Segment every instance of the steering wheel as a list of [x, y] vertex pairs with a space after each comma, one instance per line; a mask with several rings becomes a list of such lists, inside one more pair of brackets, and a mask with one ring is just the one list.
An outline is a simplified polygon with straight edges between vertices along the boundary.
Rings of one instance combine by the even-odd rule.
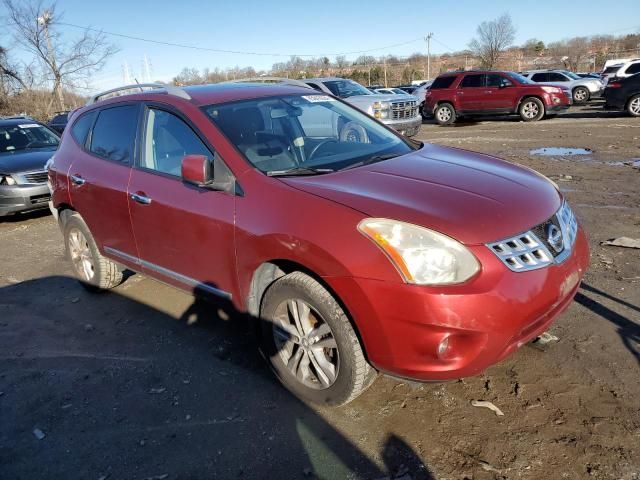
[[339, 143], [338, 140], [332, 139], [327, 139], [322, 141], [314, 147], [310, 153], [307, 158], [307, 160], [311, 160], [321, 147], [322, 147], [331, 143]]

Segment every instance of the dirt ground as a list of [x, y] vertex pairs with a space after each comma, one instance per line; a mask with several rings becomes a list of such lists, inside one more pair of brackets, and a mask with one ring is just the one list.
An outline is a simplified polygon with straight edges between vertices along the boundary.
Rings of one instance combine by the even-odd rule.
[[[445, 129], [425, 122], [419, 135], [420, 140], [489, 153], [534, 168], [558, 182], [589, 235], [593, 262], [575, 301], [550, 331], [561, 340], [542, 351], [529, 345], [481, 376], [443, 384], [412, 384], [382, 376], [357, 401], [338, 409], [320, 409], [302, 404], [282, 389], [262, 362], [246, 324], [230, 321], [213, 307], [197, 303], [188, 295], [137, 274], [109, 294], [88, 294], [72, 279], [70, 265], [64, 260], [61, 237], [52, 218], [46, 212], [0, 220], [0, 479], [99, 479], [326, 478], [474, 479], [640, 479], [640, 250], [599, 245], [601, 241], [620, 236], [640, 238], [640, 169], [627, 163], [640, 158], [640, 120], [602, 111], [594, 104], [532, 125], [512, 119], [466, 122]], [[531, 156], [531, 148], [576, 147], [592, 149], [588, 156]], [[471, 405], [471, 400], [491, 400], [505, 415]]]

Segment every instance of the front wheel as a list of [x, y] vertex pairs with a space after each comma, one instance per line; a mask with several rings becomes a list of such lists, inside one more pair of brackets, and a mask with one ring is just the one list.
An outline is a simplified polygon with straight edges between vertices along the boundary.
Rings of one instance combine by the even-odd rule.
[[574, 103], [578, 104], [582, 104], [587, 102], [588, 101], [590, 97], [590, 93], [588, 89], [584, 87], [578, 87], [573, 90], [573, 97]]
[[269, 287], [263, 299], [261, 310], [262, 350], [282, 384], [298, 397], [321, 405], [338, 406], [350, 402], [363, 392], [375, 380], [376, 372], [367, 362], [357, 336], [343, 310], [330, 293], [314, 279], [301, 272], [294, 272], [280, 278]]
[[627, 112], [631, 115], [635, 117], [640, 117], [640, 94], [633, 96], [629, 101], [627, 105]]
[[537, 121], [543, 118], [545, 114], [545, 110], [544, 105], [539, 99], [531, 97], [523, 100], [519, 108], [519, 114], [522, 120], [526, 122], [530, 122]]
[[452, 104], [446, 103], [438, 105], [434, 113], [435, 118], [438, 124], [443, 125], [448, 125], [453, 124], [456, 120], [456, 113], [455, 109]]

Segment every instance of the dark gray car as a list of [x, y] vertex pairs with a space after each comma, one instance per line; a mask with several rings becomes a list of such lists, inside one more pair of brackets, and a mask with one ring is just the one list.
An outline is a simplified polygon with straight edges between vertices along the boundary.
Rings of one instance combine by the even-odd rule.
[[47, 162], [53, 155], [58, 146], [60, 138], [53, 130], [33, 120], [32, 119], [0, 119], [0, 217], [15, 213], [47, 208], [50, 197], [50, 192], [47, 184], [48, 176], [45, 166]]

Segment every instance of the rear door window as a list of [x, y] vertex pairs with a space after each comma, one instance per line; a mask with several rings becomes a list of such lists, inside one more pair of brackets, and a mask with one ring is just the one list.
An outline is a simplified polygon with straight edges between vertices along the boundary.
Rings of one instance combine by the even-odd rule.
[[96, 111], [94, 110], [86, 113], [82, 115], [75, 121], [71, 130], [72, 135], [76, 142], [83, 147], [86, 145], [87, 136], [96, 116]]
[[549, 75], [546, 73], [535, 73], [537, 74], [533, 74], [531, 78], [534, 82], [546, 82], [550, 81], [549, 79]]
[[438, 89], [445, 89], [450, 88], [452, 84], [453, 84], [457, 77], [455, 76], [446, 76], [442, 77], [438, 77], [433, 83], [430, 88], [433, 90]]
[[473, 88], [484, 87], [485, 74], [474, 74], [472, 75], [466, 75], [460, 84], [460, 88]]
[[95, 154], [103, 158], [121, 163], [130, 164], [133, 158], [137, 128], [139, 107], [136, 105], [124, 105], [100, 110], [92, 133], [90, 151]]

